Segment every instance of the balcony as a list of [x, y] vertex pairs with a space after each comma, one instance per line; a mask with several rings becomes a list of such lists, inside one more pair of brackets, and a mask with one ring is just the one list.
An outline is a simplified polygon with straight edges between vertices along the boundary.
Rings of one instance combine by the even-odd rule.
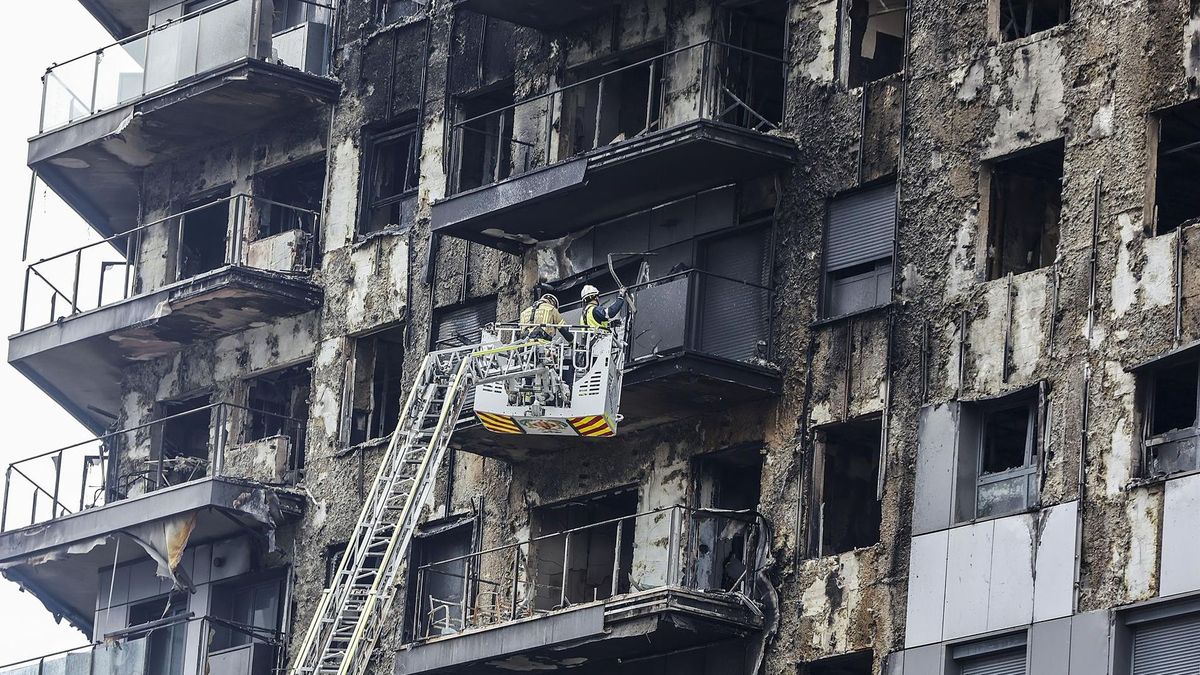
[[[264, 631], [211, 616], [197, 617], [189, 613], [137, 626], [106, 635], [105, 641], [1, 666], [0, 675], [41, 675], [53, 673], [59, 675], [160, 675], [171, 672], [187, 675], [271, 675], [276, 665], [284, 662], [283, 636], [277, 631]], [[226, 649], [214, 649], [208, 636], [233, 635], [240, 644]], [[161, 649], [173, 640], [175, 649]]]
[[117, 563], [138, 560], [149, 553], [145, 548], [163, 540], [160, 531], [182, 533], [182, 542], [174, 538], [171, 545], [184, 549], [189, 538], [185, 523], [191, 520], [190, 540], [201, 542], [237, 536], [248, 530], [263, 531], [299, 515], [304, 499], [283, 488], [295, 482], [301, 463], [306, 421], [220, 402], [168, 416], [15, 462], [6, 469], [3, 504], [0, 508], [0, 568], [6, 577], [22, 585], [55, 612], [90, 635], [97, 602], [98, 585], [77, 580], [98, 578], [99, 570]]
[[260, 0], [226, 0], [187, 15], [165, 21], [119, 42], [49, 68], [43, 78], [43, 95], [39, 133], [29, 142], [28, 163], [48, 185], [104, 235], [118, 234], [120, 224], [136, 222], [141, 171], [148, 165], [203, 147], [210, 147], [261, 128], [283, 117], [313, 118], [335, 98], [340, 86], [327, 76], [332, 7], [309, 2], [305, 20], [264, 35], [271, 21], [260, 21]]
[[784, 63], [781, 59], [710, 41], [665, 53], [599, 74], [507, 107], [463, 120], [452, 127], [452, 183], [449, 196], [433, 205], [432, 226], [438, 232], [513, 252], [688, 194], [769, 174], [791, 166], [799, 153], [793, 141], [775, 134], [782, 115]]
[[431, 673], [493, 673], [574, 668], [586, 674], [619, 672], [621, 663], [722, 642], [742, 640], [762, 630], [760, 558], [762, 519], [753, 513], [667, 507], [555, 532], [517, 543], [419, 565], [411, 571], [407, 634], [412, 642], [396, 656], [394, 672], [400, 675]]
[[[772, 398], [780, 392], [781, 376], [778, 366], [771, 362], [774, 292], [766, 286], [694, 269], [629, 287], [636, 309], [625, 327], [628, 351], [622, 384], [620, 436], [663, 423], [708, 414], [750, 402]], [[612, 442], [603, 439], [493, 434], [474, 424], [456, 432], [453, 443], [464, 451], [510, 461], [535, 455], [561, 452], [566, 445]], [[578, 303], [562, 307], [565, 323], [578, 324]]]
[[602, 14], [617, 4], [612, 0], [575, 0], [571, 2], [564, 2], [560, 0], [462, 0], [461, 6], [471, 11], [520, 25], [536, 28], [545, 31], [557, 31], [575, 22]]
[[120, 369], [129, 363], [168, 355], [191, 343], [234, 333], [276, 318], [304, 313], [320, 306], [323, 292], [308, 279], [316, 263], [319, 213], [248, 195], [238, 195], [199, 206], [29, 265], [26, 272], [19, 334], [10, 337], [8, 361], [93, 430], [105, 429], [114, 418], [120, 391]]

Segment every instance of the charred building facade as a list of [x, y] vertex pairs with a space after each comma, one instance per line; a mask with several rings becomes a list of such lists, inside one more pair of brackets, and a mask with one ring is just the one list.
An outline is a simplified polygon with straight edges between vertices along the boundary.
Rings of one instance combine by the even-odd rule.
[[[9, 339], [9, 361], [95, 434], [87, 443], [41, 451], [7, 468], [0, 532], [0, 571], [82, 632], [89, 646], [12, 665], [4, 673], [290, 673], [744, 675], [1166, 674], [1200, 669], [1200, 203], [1192, 192], [1200, 155], [1200, 6], [1176, 0], [83, 0], [117, 42], [47, 69], [40, 130], [29, 142], [31, 238], [55, 230], [39, 200], [62, 200], [99, 235], [28, 259], [19, 331]], [[478, 344], [485, 327], [513, 321], [545, 291], [556, 294], [571, 325], [585, 284], [608, 296], [625, 286], [637, 309], [624, 316], [619, 419], [576, 420], [562, 435], [531, 434], [516, 418], [459, 417], [388, 595], [367, 668], [307, 665], [300, 653], [323, 629], [324, 589], [336, 584], [412, 404], [407, 392], [432, 351]]]

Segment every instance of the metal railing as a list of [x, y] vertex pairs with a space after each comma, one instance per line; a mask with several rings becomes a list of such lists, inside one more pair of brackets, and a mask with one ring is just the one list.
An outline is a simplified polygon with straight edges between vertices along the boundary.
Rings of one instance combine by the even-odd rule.
[[[248, 626], [213, 616], [196, 617], [188, 613], [136, 626], [106, 635], [103, 641], [15, 662], [0, 666], [0, 675], [40, 675], [52, 673], [87, 675], [118, 672], [124, 675], [160, 675], [163, 667], [174, 668], [186, 675], [203, 675], [210, 672], [231, 675], [269, 675], [280, 672], [285, 662], [283, 633], [277, 631]], [[174, 663], [162, 663], [162, 656], [152, 654], [152, 639], [154, 635], [181, 629], [187, 632], [184, 651], [178, 652]], [[269, 651], [269, 667], [240, 652], [260, 649]], [[239, 645], [223, 648], [213, 644], [234, 635]]]
[[[452, 194], [467, 190], [569, 159], [593, 149], [701, 119], [716, 121], [767, 133], [781, 125], [787, 61], [778, 57], [711, 40], [662, 53], [453, 124], [451, 131]], [[634, 89], [642, 90], [635, 100], [612, 100]], [[609, 97], [610, 87], [618, 92]]]
[[620, 517], [418, 566], [415, 572], [415, 589], [410, 602], [410, 638], [418, 640], [530, 618], [576, 605], [601, 601], [661, 588], [675, 588], [738, 595], [758, 604], [758, 538], [764, 530], [762, 517], [752, 511], [732, 511], [671, 506]]
[[[20, 323], [21, 332], [29, 328], [31, 316], [46, 316], [46, 321], [35, 326], [51, 324], [63, 318], [118, 302], [158, 287], [185, 280], [225, 265], [239, 265], [284, 272], [309, 273], [316, 264], [320, 215], [316, 212], [245, 194], [237, 194], [143, 224], [128, 231], [39, 260], [26, 267]], [[225, 248], [218, 265], [191, 254], [187, 232], [190, 225], [201, 232], [195, 240]], [[141, 264], [147, 248], [153, 251], [147, 259], [165, 265], [160, 270], [151, 270]], [[173, 246], [174, 256], [164, 257], [160, 252]], [[162, 281], [145, 279], [154, 272]]]
[[[319, 76], [326, 76], [333, 37], [333, 5], [304, 0], [308, 20], [270, 36], [272, 16], [262, 17], [261, 0], [225, 0], [180, 17], [169, 20], [115, 43], [48, 68], [44, 75], [39, 132], [60, 127], [172, 87], [184, 81], [247, 58], [276, 61]], [[313, 39], [320, 40], [320, 57], [311, 45]]]
[[[307, 421], [229, 403], [215, 403], [155, 420], [46, 452], [10, 464], [5, 471], [3, 501], [0, 505], [0, 532], [41, 523], [138, 495], [207, 477], [222, 476], [255, 479], [265, 482], [294, 482], [301, 460]], [[275, 451], [278, 475], [252, 475], [262, 463], [262, 455]]]

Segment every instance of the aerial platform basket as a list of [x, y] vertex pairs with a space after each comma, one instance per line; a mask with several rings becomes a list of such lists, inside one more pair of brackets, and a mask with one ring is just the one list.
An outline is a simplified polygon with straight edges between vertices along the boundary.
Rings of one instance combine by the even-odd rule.
[[[578, 327], [549, 327], [554, 337], [532, 351], [500, 352], [498, 359], [527, 359], [525, 376], [480, 382], [475, 389], [474, 412], [485, 428], [494, 433], [596, 437], [607, 437], [615, 434], [621, 417], [619, 411], [625, 344], [619, 331]], [[536, 326], [506, 324], [485, 328], [480, 347], [481, 351], [525, 341]], [[570, 343], [563, 336], [564, 331], [571, 335]], [[507, 364], [509, 373], [515, 364]]]

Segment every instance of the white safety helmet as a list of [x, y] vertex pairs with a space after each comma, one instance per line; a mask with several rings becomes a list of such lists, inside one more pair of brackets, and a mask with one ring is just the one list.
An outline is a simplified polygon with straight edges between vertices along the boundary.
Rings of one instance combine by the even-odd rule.
[[552, 305], [556, 308], [559, 307], [559, 301], [555, 294], [547, 293], [540, 297], [540, 301], [548, 303]]
[[586, 302], [593, 298], [597, 298], [600, 294], [599, 289], [594, 286], [589, 284], [584, 286], [581, 292], [581, 300]]

